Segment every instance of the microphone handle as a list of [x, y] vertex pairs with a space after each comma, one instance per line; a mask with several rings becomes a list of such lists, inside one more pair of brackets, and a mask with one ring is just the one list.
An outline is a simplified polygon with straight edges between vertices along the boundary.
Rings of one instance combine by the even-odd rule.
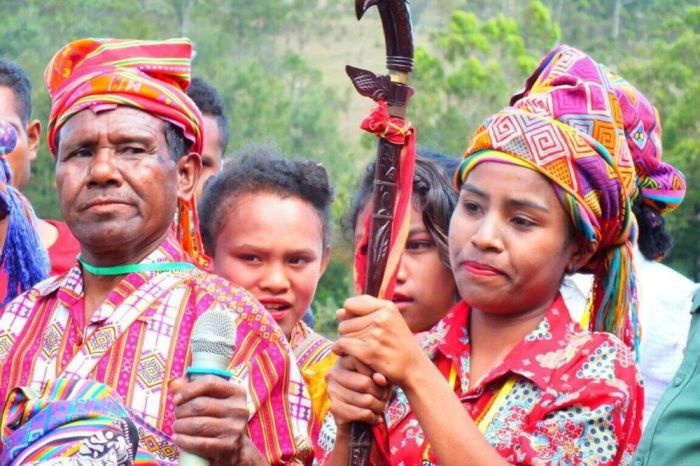
[[[210, 460], [202, 457], [193, 453], [181, 449], [178, 462], [178, 466], [210, 466]], [[206, 374], [202, 371], [203, 372], [197, 374], [191, 373], [188, 376], [189, 380], [194, 380], [208, 374]], [[223, 373], [212, 373], [208, 375], [215, 375], [224, 379], [229, 380], [230, 377], [226, 377]]]

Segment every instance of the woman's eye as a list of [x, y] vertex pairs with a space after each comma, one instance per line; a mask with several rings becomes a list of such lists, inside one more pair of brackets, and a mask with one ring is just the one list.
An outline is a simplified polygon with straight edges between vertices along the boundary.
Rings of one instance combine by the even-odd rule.
[[535, 225], [535, 223], [528, 219], [523, 217], [513, 217], [512, 222], [516, 225], [520, 227], [530, 227]]
[[465, 210], [470, 213], [477, 213], [481, 211], [481, 206], [477, 203], [469, 201], [467, 201], [463, 203]]
[[240, 260], [253, 263], [260, 262], [260, 258], [258, 256], [251, 254], [243, 254], [239, 256]]

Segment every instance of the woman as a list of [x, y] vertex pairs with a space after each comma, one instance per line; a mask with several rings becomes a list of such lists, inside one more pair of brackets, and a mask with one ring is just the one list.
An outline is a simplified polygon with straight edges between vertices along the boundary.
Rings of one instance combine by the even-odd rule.
[[[456, 178], [461, 195], [450, 225], [449, 245], [452, 268], [462, 301], [432, 330], [440, 341], [433, 358], [425, 357], [392, 303], [365, 296], [348, 299], [339, 314], [342, 321], [334, 351], [342, 357], [328, 376], [331, 411], [338, 425], [335, 448], [321, 460], [326, 464], [345, 464], [348, 452], [349, 422], [359, 420], [375, 424], [374, 464], [474, 465], [523, 464], [628, 464], [640, 435], [642, 392], [635, 367], [633, 350], [617, 337], [634, 342], [634, 281], [629, 267], [633, 229], [629, 198], [634, 187], [631, 158], [614, 117], [617, 103], [598, 65], [579, 51], [563, 46], [550, 53], [511, 106], [487, 119], [472, 138]], [[582, 330], [570, 317], [558, 290], [565, 274], [581, 270], [594, 273], [595, 285], [589, 331]], [[380, 422], [391, 383], [402, 388], [412, 409], [392, 433]]]

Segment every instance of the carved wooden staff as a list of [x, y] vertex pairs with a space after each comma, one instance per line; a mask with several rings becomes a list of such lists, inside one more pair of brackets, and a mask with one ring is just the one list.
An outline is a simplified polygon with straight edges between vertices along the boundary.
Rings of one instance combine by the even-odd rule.
[[[346, 71], [359, 93], [381, 103], [386, 102], [391, 121], [403, 123], [409, 98], [414, 91], [408, 86], [409, 75], [413, 68], [413, 45], [412, 26], [408, 0], [355, 0], [356, 14], [359, 21], [371, 6], [377, 6], [382, 22], [386, 48], [388, 75], [378, 75], [369, 71], [347, 66]], [[391, 245], [393, 217], [396, 202], [401, 153], [406, 143], [387, 136], [386, 132], [379, 135], [373, 193], [373, 207], [371, 215], [364, 287], [364, 293], [377, 297], [386, 287], [385, 272]], [[372, 440], [371, 426], [361, 422], [353, 422], [351, 429], [350, 451], [348, 461], [349, 466], [368, 466]]]

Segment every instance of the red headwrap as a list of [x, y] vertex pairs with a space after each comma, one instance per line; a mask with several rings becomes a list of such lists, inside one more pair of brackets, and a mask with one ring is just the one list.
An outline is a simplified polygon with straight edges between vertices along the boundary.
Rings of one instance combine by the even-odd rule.
[[[192, 45], [188, 38], [180, 38], [161, 41], [152, 41], [109, 39], [82, 39], [69, 43], [57, 52], [46, 68], [44, 78], [52, 103], [48, 129], [48, 144], [52, 154], [56, 155], [56, 136], [65, 122], [78, 112], [89, 108], [96, 112], [113, 109], [119, 105], [137, 108], [173, 124], [182, 130], [184, 137], [191, 142], [190, 152], [202, 153], [202, 117], [195, 103], [185, 94], [190, 82]], [[186, 203], [180, 203], [179, 214], [178, 236], [183, 246], [200, 266], [208, 264], [200, 240], [194, 198]]]

